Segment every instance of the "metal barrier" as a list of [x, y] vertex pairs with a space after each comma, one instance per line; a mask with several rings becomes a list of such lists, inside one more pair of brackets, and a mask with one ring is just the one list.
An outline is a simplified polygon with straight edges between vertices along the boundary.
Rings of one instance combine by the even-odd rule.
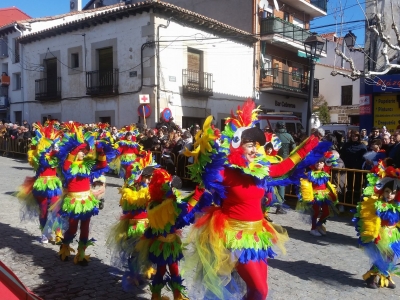
[[[355, 207], [360, 200], [363, 189], [366, 185], [366, 175], [371, 172], [364, 170], [341, 168], [332, 168], [330, 181], [335, 185], [338, 193], [339, 204], [346, 206], [350, 206]], [[191, 180], [188, 172], [189, 158], [181, 154], [177, 156], [173, 153], [169, 153], [170, 157], [164, 157], [160, 151], [152, 151], [155, 160], [162, 168], [175, 168], [175, 174], [183, 180], [187, 181]], [[0, 151], [3, 155], [10, 154], [15, 154], [26, 155], [29, 148], [30, 141], [26, 140], [6, 138], [0, 138]], [[296, 189], [295, 185], [286, 186], [285, 196], [297, 198]]]
[[[362, 195], [363, 189], [367, 184], [366, 175], [371, 172], [367, 170], [350, 169], [344, 168], [331, 168], [331, 177], [330, 179], [331, 183], [335, 185], [337, 191], [339, 204], [346, 206], [355, 207], [360, 200]], [[286, 187], [285, 195], [289, 197], [293, 197], [297, 198], [296, 189], [296, 185], [291, 185]]]
[[0, 138], [0, 153], [1, 151], [3, 156], [6, 155], [11, 154], [16, 155], [14, 154], [26, 155], [28, 150], [29, 150], [30, 140], [20, 139], [4, 138]]

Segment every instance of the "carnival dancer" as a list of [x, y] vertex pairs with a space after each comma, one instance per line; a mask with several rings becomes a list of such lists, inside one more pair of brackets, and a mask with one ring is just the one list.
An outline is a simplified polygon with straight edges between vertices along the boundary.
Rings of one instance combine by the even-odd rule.
[[[195, 192], [183, 198], [177, 189], [182, 183], [178, 176], [171, 176], [165, 169], [155, 169], [149, 184], [150, 202], [147, 208], [149, 226], [145, 231], [144, 235], [135, 248], [139, 253], [139, 262], [146, 267], [148, 260], [157, 266], [157, 270], [151, 283], [150, 288], [152, 295], [151, 300], [170, 299], [161, 295], [162, 288], [167, 284], [173, 293], [174, 300], [183, 300], [188, 299], [185, 295], [185, 289], [182, 278], [179, 271], [178, 262], [183, 258], [179, 229], [193, 222], [194, 218], [194, 213], [200, 208], [195, 206], [203, 193], [203, 189], [197, 188]], [[168, 266], [169, 276], [165, 277]]]
[[[29, 216], [36, 215], [39, 210], [39, 220], [41, 232], [41, 243], [47, 243], [52, 237], [52, 233], [51, 226], [45, 226], [48, 220], [48, 208], [58, 200], [62, 192], [62, 183], [60, 179], [57, 175], [58, 160], [56, 155], [58, 151], [59, 138], [62, 133], [56, 128], [54, 122], [48, 122], [43, 126], [38, 122], [35, 126], [35, 136], [32, 138], [31, 147], [28, 153], [28, 162], [34, 169], [35, 173], [35, 177], [26, 177], [25, 181], [16, 195], [24, 204], [26, 210], [24, 214]], [[61, 236], [61, 231], [56, 229], [56, 242], [58, 242]]]
[[71, 251], [75, 252], [69, 245], [73, 240], [77, 231], [78, 224], [80, 223], [80, 234], [79, 238], [78, 251], [74, 259], [74, 263], [86, 266], [89, 260], [89, 256], [85, 254], [86, 248], [94, 243], [94, 239], [89, 239], [89, 226], [91, 217], [98, 214], [98, 206], [99, 202], [93, 195], [91, 191], [91, 179], [98, 177], [104, 172], [108, 171], [108, 163], [107, 158], [112, 159], [114, 150], [108, 142], [95, 141], [95, 137], [89, 132], [83, 135], [81, 127], [77, 127], [76, 124], [70, 123], [64, 125], [69, 130], [65, 134], [60, 146], [59, 157], [62, 168], [62, 173], [64, 177], [64, 184], [66, 191], [61, 202], [60, 210], [63, 217], [68, 218], [68, 228], [64, 235], [59, 253], [61, 260], [67, 261]]
[[[124, 185], [120, 190], [121, 197], [120, 201], [120, 205], [122, 209], [122, 214], [118, 223], [113, 226], [107, 240], [108, 247], [112, 249], [112, 255], [111, 264], [116, 267], [128, 269], [123, 276], [122, 284], [125, 291], [129, 291], [135, 286], [139, 285], [142, 280], [142, 275], [137, 268], [138, 263], [136, 262], [137, 256], [134, 249], [137, 241], [143, 234], [148, 225], [147, 213], [146, 208], [149, 203], [150, 197], [148, 186], [154, 169], [157, 166], [150, 151], [143, 151], [139, 154], [140, 174], [133, 174], [126, 181]], [[145, 276], [149, 279], [156, 271], [149, 266], [145, 272]]]
[[136, 142], [136, 135], [138, 135], [138, 132], [134, 124], [123, 128], [122, 132], [125, 132], [125, 137], [120, 139], [119, 141], [114, 144], [114, 146], [117, 150], [119, 154], [115, 160], [111, 164], [111, 168], [116, 170], [120, 177], [126, 180], [132, 175], [132, 172], [136, 173], [141, 171], [133, 166], [134, 162], [137, 160], [137, 156], [141, 150], [141, 146]]
[[[262, 131], [256, 127], [257, 119], [257, 112], [253, 100], [248, 100], [242, 108], [238, 107], [237, 114], [228, 118], [222, 135], [211, 125], [212, 115], [206, 119], [202, 131], [198, 136], [194, 145], [194, 151], [184, 153], [194, 157], [194, 164], [189, 166], [192, 180], [205, 185], [205, 194], [211, 193], [215, 206], [209, 208], [194, 224], [189, 241], [194, 243], [192, 253], [187, 253], [185, 262], [187, 270], [196, 269], [195, 281], [192, 288], [202, 287], [204, 295], [199, 296], [198, 290], [195, 298], [242, 299], [254, 300], [266, 298], [268, 293], [267, 274], [267, 259], [276, 255], [272, 248], [272, 244], [279, 245], [284, 252], [283, 244], [288, 238], [285, 230], [264, 220], [261, 204], [267, 185], [285, 185], [298, 180], [306, 167], [317, 160], [330, 145], [319, 144], [319, 138], [312, 136], [300, 145], [288, 158], [277, 164], [270, 164], [263, 155], [257, 153], [257, 148], [265, 144], [265, 137]], [[246, 284], [246, 291], [233, 289], [234, 285], [231, 274], [235, 270]], [[217, 141], [219, 138], [223, 141], [220, 147]], [[203, 196], [199, 203], [202, 207]]]
[[400, 256], [400, 233], [398, 228], [400, 225], [400, 179], [399, 180], [400, 169], [396, 169], [392, 166], [386, 167], [381, 163], [381, 168], [377, 174], [378, 180], [375, 185], [373, 194], [365, 197], [358, 203], [356, 213], [353, 221], [355, 225], [360, 244], [372, 263], [372, 267], [363, 276], [368, 288], [386, 287], [394, 289], [396, 286], [392, 278], [392, 274], [398, 274], [398, 270], [397, 263]]
[[311, 235], [316, 236], [326, 236], [326, 229], [324, 224], [333, 211], [336, 211], [335, 206], [338, 202], [336, 188], [329, 182], [330, 177], [329, 173], [332, 166], [336, 166], [337, 157], [331, 152], [326, 152], [324, 156], [314, 165], [310, 167], [312, 170], [306, 173], [306, 178], [301, 179], [299, 194], [299, 200], [296, 209], [302, 211], [310, 212], [312, 225], [310, 232]]

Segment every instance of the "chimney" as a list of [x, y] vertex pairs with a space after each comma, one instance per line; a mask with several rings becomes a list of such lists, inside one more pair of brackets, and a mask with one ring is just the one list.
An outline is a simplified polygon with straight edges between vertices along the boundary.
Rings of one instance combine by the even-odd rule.
[[82, 0], [70, 0], [70, 12], [77, 11], [82, 11]]

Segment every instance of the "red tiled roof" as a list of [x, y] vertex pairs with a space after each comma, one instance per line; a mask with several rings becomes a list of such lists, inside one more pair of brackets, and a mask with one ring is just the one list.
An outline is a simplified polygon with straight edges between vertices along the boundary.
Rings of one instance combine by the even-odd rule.
[[4, 25], [12, 22], [26, 19], [30, 19], [31, 17], [16, 7], [12, 7], [4, 8], [0, 8], [0, 27]]

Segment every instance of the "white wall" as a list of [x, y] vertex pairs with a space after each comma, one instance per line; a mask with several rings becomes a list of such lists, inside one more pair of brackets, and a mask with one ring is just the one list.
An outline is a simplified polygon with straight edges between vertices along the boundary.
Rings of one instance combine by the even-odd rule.
[[[360, 80], [352, 81], [351, 79], [340, 76], [331, 76], [330, 74], [334, 68], [330, 66], [321, 65], [317, 63], [315, 70], [315, 78], [319, 79], [319, 93], [324, 96], [329, 106], [341, 106], [341, 87], [348, 85], [353, 85], [353, 100], [352, 105], [359, 105], [360, 89]], [[346, 72], [345, 70], [341, 69], [342, 72]], [[346, 71], [348, 72], [350, 75], [350, 71]]]
[[[52, 58], [54, 54], [58, 60], [59, 75], [62, 81], [62, 101], [43, 102], [35, 100], [35, 80], [46, 76], [38, 71], [27, 71], [24, 79], [26, 116], [29, 122], [41, 120], [43, 116], [61, 114], [61, 121], [74, 120], [85, 123], [96, 122], [96, 112], [105, 111], [114, 111], [115, 125], [121, 126], [138, 121], [137, 109], [139, 105], [138, 94], [122, 94], [133, 92], [139, 89], [141, 72], [141, 47], [145, 42], [153, 40], [157, 24], [167, 24], [166, 18], [157, 19], [156, 24], [152, 24], [153, 16], [150, 12], [137, 15], [65, 34], [55, 36], [24, 45], [25, 64], [30, 68], [43, 64], [43, 59]], [[160, 111], [166, 107], [170, 107], [178, 124], [183, 116], [205, 117], [210, 113], [217, 115], [220, 112], [228, 113], [246, 98], [251, 97], [253, 77], [252, 71], [253, 57], [253, 47], [224, 39], [211, 39], [200, 41], [200, 37], [214, 38], [213, 34], [189, 27], [185, 27], [172, 21], [168, 28], [160, 28], [160, 40], [165, 42], [160, 43], [161, 76]], [[87, 71], [96, 70], [95, 49], [100, 43], [107, 44], [108, 40], [113, 46], [114, 54], [117, 58], [115, 67], [119, 67], [119, 91], [120, 95], [102, 98], [86, 97], [86, 81], [84, 68], [78, 72], [72, 71], [68, 66], [68, 49], [75, 47], [84, 47], [84, 40], [86, 40], [87, 55], [86, 64]], [[214, 74], [214, 96], [207, 98], [183, 97], [182, 92], [182, 69], [187, 69], [187, 47], [192, 47], [204, 51], [204, 71]], [[143, 87], [139, 94], [149, 94], [153, 113], [148, 121], [150, 126], [154, 125], [157, 119], [156, 108], [156, 47], [152, 47], [144, 49], [144, 78], [143, 83], [151, 87]], [[129, 71], [137, 71], [137, 77], [129, 77]], [[170, 76], [175, 76], [176, 82], [170, 81]], [[168, 42], [176, 39], [185, 41]]]

